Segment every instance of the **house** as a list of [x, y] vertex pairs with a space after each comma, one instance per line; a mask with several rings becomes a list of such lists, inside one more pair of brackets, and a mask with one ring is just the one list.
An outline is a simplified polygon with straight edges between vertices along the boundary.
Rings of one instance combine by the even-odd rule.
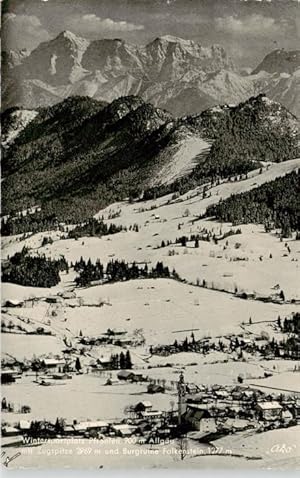
[[252, 390], [246, 390], [242, 392], [242, 399], [248, 401], [253, 399], [254, 395], [254, 391]]
[[293, 405], [293, 414], [295, 419], [299, 421], [300, 421], [300, 400], [296, 400], [296, 401]]
[[162, 428], [158, 428], [156, 431], [157, 436], [164, 439], [165, 438], [169, 437], [171, 433], [171, 428], [169, 427], [160, 427]]
[[147, 381], [147, 377], [146, 377], [142, 374], [138, 373], [134, 373], [134, 375], [132, 381], [135, 382], [143, 382]]
[[254, 390], [252, 390], [244, 386], [237, 386], [232, 390], [231, 395], [232, 399], [235, 400], [248, 400], [251, 398], [253, 398]]
[[163, 393], [165, 392], [165, 388], [163, 386], [152, 383], [150, 383], [147, 388], [147, 393], [152, 393], [150, 394], [159, 393]]
[[66, 436], [71, 436], [75, 434], [76, 433], [75, 429], [73, 425], [65, 425], [63, 430], [63, 434]]
[[72, 375], [65, 373], [54, 373], [52, 376], [53, 379], [56, 380], [63, 380], [72, 379]]
[[218, 401], [217, 405], [215, 401], [212, 401], [208, 403], [187, 403], [187, 408], [190, 408], [200, 410], [204, 410], [208, 411], [211, 415], [211, 416], [215, 416], [218, 415], [219, 417], [223, 416], [225, 417], [227, 413], [228, 405], [229, 404]]
[[48, 303], [53, 304], [58, 303], [62, 303], [62, 298], [58, 296], [50, 296], [46, 298], [45, 297], [45, 301]]
[[142, 412], [141, 413], [142, 418], [147, 419], [161, 419], [163, 413], [161, 411], [153, 410], [146, 410]]
[[2, 428], [2, 435], [5, 436], [15, 436], [20, 435], [20, 431], [16, 428], [11, 426], [5, 426], [3, 427]]
[[31, 426], [31, 425], [30, 421], [26, 420], [20, 420], [20, 421], [17, 427], [22, 433], [28, 432]]
[[254, 343], [250, 340], [252, 339], [246, 338], [242, 338], [241, 340], [241, 344], [244, 346], [250, 346]]
[[107, 431], [108, 431], [109, 425], [108, 423], [104, 421], [97, 420], [95, 421], [89, 421], [77, 423], [73, 425], [74, 431], [80, 434], [84, 434], [88, 432], [98, 432], [103, 433]]
[[132, 371], [124, 370], [122, 370], [118, 372], [117, 377], [120, 380], [124, 380], [128, 381], [133, 380], [134, 374]]
[[283, 410], [281, 415], [281, 419], [285, 422], [283, 423], [288, 423], [292, 421], [293, 421], [293, 417], [292, 413], [288, 410]]
[[264, 402], [258, 402], [256, 406], [256, 408], [260, 417], [261, 418], [265, 420], [275, 420], [281, 418], [282, 408], [282, 406], [276, 401], [268, 401]]
[[130, 337], [117, 337], [112, 339], [112, 344], [115, 345], [122, 347], [126, 347], [132, 345], [133, 339]]
[[112, 366], [112, 361], [111, 357], [106, 356], [108, 357], [101, 356], [97, 361], [97, 362], [100, 366], [103, 369], [110, 370]]
[[1, 383], [5, 384], [10, 383], [12, 383], [16, 381], [16, 379], [20, 377], [20, 372], [14, 369], [2, 369], [1, 372]]
[[233, 400], [242, 400], [243, 396], [243, 394], [242, 390], [234, 390], [233, 392], [232, 390], [231, 396]]
[[153, 424], [149, 423], [149, 421], [143, 421], [139, 423], [137, 429], [136, 428], [136, 433], [142, 435], [142, 436], [149, 435], [153, 427]]
[[217, 431], [216, 423], [209, 410], [205, 409], [196, 408], [188, 407], [187, 411], [183, 414], [182, 418], [184, 423], [189, 426], [193, 430], [208, 433], [212, 432], [213, 433]]
[[102, 335], [115, 336], [121, 336], [127, 334], [127, 331], [124, 329], [115, 329], [117, 328], [112, 329], [108, 328], [107, 331]]
[[203, 402], [206, 400], [211, 399], [211, 394], [204, 391], [197, 391], [199, 392], [186, 400], [192, 403]]
[[149, 401], [141, 401], [134, 407], [135, 412], [144, 412], [151, 409], [152, 407], [152, 403]]
[[9, 299], [11, 300], [6, 300], [3, 306], [6, 307], [23, 307], [24, 303], [25, 302], [17, 300]]
[[254, 424], [250, 422], [250, 421], [246, 419], [232, 418], [228, 418], [222, 426], [222, 428], [225, 432], [225, 430], [232, 432], [242, 431], [249, 428], [253, 428]]
[[63, 371], [65, 366], [66, 366], [66, 363], [64, 359], [58, 359], [46, 358], [41, 361], [42, 367], [52, 372], [61, 372]]
[[215, 393], [216, 397], [220, 399], [224, 399], [229, 397], [229, 392], [228, 392], [225, 390], [217, 390], [219, 391], [215, 391]]
[[112, 425], [111, 430], [117, 435], [115, 436], [125, 437], [132, 436], [136, 429], [136, 427], [134, 426], [129, 425], [125, 424], [115, 424], [117, 425]]
[[186, 386], [186, 392], [189, 394], [196, 394], [199, 390], [198, 386], [193, 383], [187, 383]]

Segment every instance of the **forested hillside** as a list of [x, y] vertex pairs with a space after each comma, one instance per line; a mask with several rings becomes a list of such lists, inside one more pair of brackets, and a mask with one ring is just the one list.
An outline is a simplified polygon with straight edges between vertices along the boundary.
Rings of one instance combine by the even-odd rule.
[[299, 200], [300, 194], [300, 173], [299, 170], [283, 177], [276, 179], [250, 191], [230, 197], [216, 205], [211, 206], [207, 209], [206, 216], [213, 216], [222, 221], [227, 222], [232, 222], [234, 225], [250, 223], [264, 224], [267, 231], [273, 228], [281, 228], [283, 237], [289, 237], [292, 231], [300, 231], [300, 204]]
[[[30, 222], [36, 230], [56, 221], [75, 222], [85, 220], [110, 203], [127, 198], [152, 197], [175, 191], [184, 192], [208, 180], [243, 174], [259, 166], [261, 161], [284, 161], [298, 156], [298, 130], [297, 119], [278, 103], [271, 102], [263, 94], [235, 107], [224, 106], [212, 108], [200, 114], [176, 120], [167, 112], [156, 108], [136, 96], [122, 97], [108, 105], [85, 97], [73, 97], [51, 107], [39, 110], [32, 120], [17, 135], [11, 145], [3, 149], [3, 166], [2, 209], [4, 214], [12, 215], [32, 207], [40, 206], [39, 218], [21, 219], [14, 225], [10, 222], [6, 226], [6, 232], [30, 230]], [[163, 171], [176, 169], [175, 157], [182, 161], [181, 169], [170, 182]], [[5, 131], [9, 136], [10, 112], [5, 112], [4, 117]], [[187, 159], [181, 151], [187, 151], [191, 141], [196, 145]], [[209, 145], [204, 155], [202, 144]], [[185, 161], [190, 163], [186, 169]]]

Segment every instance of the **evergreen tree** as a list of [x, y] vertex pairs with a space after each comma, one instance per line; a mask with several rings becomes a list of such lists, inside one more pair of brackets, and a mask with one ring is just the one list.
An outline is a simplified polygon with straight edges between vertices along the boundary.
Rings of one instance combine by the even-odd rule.
[[125, 360], [125, 367], [126, 369], [130, 369], [132, 368], [132, 364], [130, 352], [129, 350], [126, 351]]
[[120, 355], [120, 359], [119, 361], [120, 365], [120, 369], [125, 369], [126, 367], [126, 361], [125, 356], [123, 352], [121, 352]]
[[78, 373], [81, 369], [82, 369], [79, 357], [77, 357], [75, 363], [75, 368]]

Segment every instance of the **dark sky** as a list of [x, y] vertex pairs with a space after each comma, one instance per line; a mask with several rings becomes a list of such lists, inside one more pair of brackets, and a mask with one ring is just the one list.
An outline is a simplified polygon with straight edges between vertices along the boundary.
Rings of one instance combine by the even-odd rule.
[[171, 35], [193, 40], [205, 45], [216, 43], [221, 44], [228, 52], [238, 66], [254, 67], [268, 52], [277, 48], [296, 49], [299, 42], [300, 0], [2, 0], [2, 22], [4, 49], [34, 49], [40, 42], [51, 39], [63, 30], [67, 30], [91, 39], [102, 38], [122, 38], [130, 42], [140, 44], [146, 43], [158, 36]]

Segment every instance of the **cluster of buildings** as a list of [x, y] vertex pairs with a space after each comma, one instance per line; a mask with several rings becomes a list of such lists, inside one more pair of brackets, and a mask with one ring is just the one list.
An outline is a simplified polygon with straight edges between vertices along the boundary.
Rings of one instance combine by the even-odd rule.
[[68, 372], [76, 372], [75, 360], [71, 361], [60, 357], [42, 358], [37, 361], [27, 361], [23, 363], [17, 362], [9, 364], [2, 364], [1, 373], [1, 384], [8, 384], [13, 383], [22, 378], [24, 372], [30, 372], [35, 373], [37, 379], [41, 379], [43, 375], [49, 378], [54, 378], [61, 379], [73, 377]]
[[60, 436], [63, 437], [76, 437], [93, 438], [118, 437], [125, 438], [133, 435], [143, 437], [147, 439], [160, 437], [165, 438], [175, 434], [177, 427], [177, 422], [176, 415], [171, 412], [165, 412], [153, 409], [151, 402], [142, 400], [128, 410], [128, 417], [118, 422], [113, 422], [101, 420], [91, 420], [78, 422], [76, 419], [70, 424], [58, 419], [53, 423], [46, 421], [39, 422], [26, 420], [21, 420], [13, 426], [9, 425], [2, 426], [2, 436], [18, 436], [23, 435], [33, 438], [47, 438]]
[[136, 346], [142, 345], [144, 342], [144, 336], [133, 335], [129, 334], [126, 330], [120, 329], [109, 329], [101, 334], [94, 336], [80, 336], [79, 341], [82, 345], [95, 346], [99, 346], [105, 344], [113, 345], [121, 347]]
[[213, 439], [214, 435], [218, 436], [224, 434], [233, 433], [247, 429], [255, 429], [260, 431], [294, 425], [300, 422], [300, 400], [296, 397], [286, 397], [282, 395], [267, 395], [259, 390], [248, 388], [239, 385], [233, 388], [216, 386], [208, 389], [203, 387], [203, 391], [194, 395], [187, 396], [185, 400], [183, 411], [181, 419], [184, 429], [188, 431], [198, 432], [198, 438], [206, 438]]
[[300, 399], [296, 397], [267, 395], [260, 391], [239, 385], [234, 387], [224, 387], [220, 386], [206, 387], [194, 394], [188, 393], [181, 374], [178, 384], [178, 408], [167, 411], [154, 409], [152, 403], [148, 400], [141, 401], [127, 408], [125, 417], [116, 422], [101, 420], [74, 421], [67, 424], [62, 418], [54, 423], [45, 421], [39, 422], [23, 420], [13, 426], [9, 425], [2, 426], [2, 436], [13, 436], [24, 435], [31, 438], [68, 437], [72, 436], [102, 439], [106, 437], [128, 437], [133, 435], [140, 438], [142, 443], [156, 443], [167, 438], [173, 438], [184, 435], [199, 441], [210, 442], [224, 435], [235, 433], [249, 429], [258, 432], [295, 425], [300, 422]]

